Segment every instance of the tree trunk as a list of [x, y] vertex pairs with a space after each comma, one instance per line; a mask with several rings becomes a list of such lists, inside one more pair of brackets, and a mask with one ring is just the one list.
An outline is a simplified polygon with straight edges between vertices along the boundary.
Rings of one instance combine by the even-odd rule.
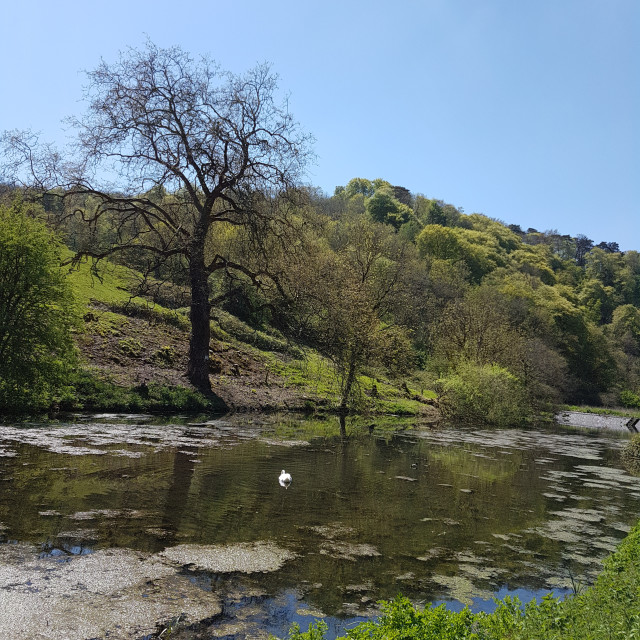
[[357, 359], [356, 351], [353, 348], [349, 361], [347, 377], [343, 387], [341, 403], [339, 409], [340, 413], [346, 413], [348, 406], [348, 400], [355, 378]]
[[205, 267], [203, 246], [202, 242], [202, 248], [194, 252], [198, 255], [191, 255], [190, 268], [191, 299], [190, 312], [191, 331], [187, 374], [190, 382], [200, 390], [206, 392], [211, 391], [209, 375], [210, 312], [208, 273]]

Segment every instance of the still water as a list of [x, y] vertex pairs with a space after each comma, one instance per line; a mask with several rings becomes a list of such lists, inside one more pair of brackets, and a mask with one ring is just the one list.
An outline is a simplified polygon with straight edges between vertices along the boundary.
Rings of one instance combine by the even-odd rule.
[[[376, 611], [376, 602], [402, 593], [417, 602], [445, 602], [453, 608], [493, 609], [493, 597], [515, 594], [525, 601], [553, 590], [558, 595], [589, 585], [609, 553], [640, 517], [640, 480], [623, 471], [619, 457], [626, 435], [561, 429], [501, 430], [444, 428], [434, 430], [398, 419], [348, 423], [342, 435], [337, 419], [316, 420], [252, 416], [196, 421], [192, 418], [104, 415], [76, 417], [70, 422], [0, 425], [0, 543], [36, 543], [44, 556], [76, 556], [112, 546], [155, 553], [180, 544], [214, 545], [269, 541], [291, 552], [292, 558], [278, 571], [246, 575], [218, 575], [192, 571], [193, 583], [225, 594], [225, 617], [208, 623], [211, 637], [226, 635], [219, 629], [230, 620], [243, 621], [243, 635], [253, 628], [283, 636], [292, 621], [305, 627], [317, 616], [327, 617], [333, 635]], [[277, 481], [282, 468], [293, 475], [292, 485], [283, 488]], [[237, 625], [228, 635], [240, 634]]]

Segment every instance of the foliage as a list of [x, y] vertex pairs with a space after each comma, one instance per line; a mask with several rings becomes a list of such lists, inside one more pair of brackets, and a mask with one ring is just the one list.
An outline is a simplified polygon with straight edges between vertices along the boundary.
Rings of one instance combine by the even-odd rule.
[[483, 277], [497, 268], [506, 265], [505, 248], [500, 245], [501, 237], [487, 231], [479, 231], [474, 229], [450, 228], [432, 224], [425, 227], [417, 238], [416, 243], [421, 256], [427, 259], [447, 260], [453, 263], [462, 263], [468, 271], [470, 280], [475, 283], [479, 283]]
[[373, 195], [366, 200], [366, 211], [374, 221], [390, 225], [397, 229], [410, 220], [411, 210], [407, 205], [400, 202], [396, 199], [391, 189], [386, 188], [382, 188], [375, 191]]
[[10, 207], [0, 207], [0, 407], [10, 410], [47, 407], [65, 386], [65, 379], [74, 361], [74, 351], [71, 332], [77, 322], [77, 312], [70, 288], [60, 265], [62, 245], [43, 223], [29, 216], [26, 206], [19, 202]]
[[620, 401], [623, 406], [631, 408], [640, 408], [640, 395], [629, 390], [625, 389], [620, 392]]
[[439, 225], [449, 227], [453, 227], [459, 224], [461, 214], [459, 210], [451, 205], [439, 200], [429, 199], [419, 195], [415, 200], [415, 216], [424, 225]]
[[637, 474], [640, 470], [640, 434], [634, 434], [631, 438], [625, 445], [622, 452], [622, 459], [626, 468]]
[[469, 362], [461, 362], [456, 368], [455, 372], [439, 381], [439, 406], [447, 419], [463, 421], [469, 423], [485, 423], [503, 426], [520, 424], [530, 418], [530, 406], [527, 401], [526, 391], [520, 381], [506, 369], [497, 365], [486, 364], [482, 365]]
[[356, 387], [357, 376], [367, 364], [380, 364], [393, 372], [407, 371], [412, 364], [412, 347], [407, 328], [392, 321], [394, 306], [401, 297], [403, 278], [410, 256], [408, 249], [388, 225], [373, 222], [365, 216], [349, 216], [338, 222], [329, 224], [324, 230], [327, 241], [317, 238], [309, 238], [303, 262], [297, 264], [292, 279], [287, 281], [288, 298], [296, 303], [290, 307], [293, 325], [306, 342], [317, 349], [334, 363], [341, 385], [341, 409], [345, 411]]
[[[373, 398], [367, 376], [399, 376], [408, 381], [412, 369], [447, 383], [449, 398], [470, 411], [469, 419], [496, 420], [490, 411], [469, 401], [470, 371], [503, 371], [489, 384], [486, 375], [475, 382], [498, 386], [510, 380], [510, 393], [524, 393], [522, 414], [548, 413], [561, 403], [634, 406], [640, 382], [640, 252], [621, 252], [615, 242], [594, 243], [590, 238], [510, 225], [477, 213], [468, 214], [441, 200], [413, 194], [382, 179], [354, 178], [329, 198], [318, 189], [271, 182], [244, 185], [211, 205], [204, 241], [199, 245], [195, 281], [188, 239], [181, 243], [175, 233], [194, 237], [203, 196], [212, 184], [199, 184], [193, 193], [175, 176], [131, 186], [125, 199], [96, 191], [58, 188], [41, 194], [45, 211], [64, 231], [67, 243], [76, 251], [99, 255], [120, 246], [118, 262], [80, 262], [69, 276], [76, 284], [82, 303], [101, 298], [110, 310], [188, 329], [199, 325], [198, 349], [203, 367], [208, 337], [227, 342], [238, 340], [258, 350], [293, 356], [292, 366], [314, 351], [334, 364], [333, 384], [317, 383], [323, 406], [338, 401], [342, 410], [401, 410], [410, 397]], [[181, 50], [160, 50], [151, 45], [91, 74], [99, 98], [110, 82], [121, 81], [128, 92], [134, 67], [144, 87], [160, 82], [147, 65], [151, 60], [172, 75], [176, 62], [184, 61], [185, 88], [209, 63], [195, 63]], [[267, 94], [273, 117], [282, 116], [306, 154], [306, 139]], [[159, 367], [184, 360], [181, 354], [164, 353], [156, 343], [153, 358]], [[305, 387], [302, 370], [278, 364], [295, 387]], [[239, 78], [214, 70], [211, 79], [224, 91]], [[274, 90], [273, 78], [262, 66], [247, 75]], [[155, 169], [130, 158], [126, 161], [156, 177]], [[102, 117], [94, 112], [93, 104], [81, 128]], [[137, 344], [124, 342], [121, 348], [134, 358]], [[72, 213], [95, 218], [87, 229]], [[166, 212], [179, 226], [174, 228], [162, 217]], [[193, 173], [198, 167], [180, 155]], [[196, 304], [194, 291], [207, 298]]]
[[102, 410], [135, 412], [146, 411], [194, 411], [217, 410], [222, 409], [197, 391], [183, 387], [175, 387], [157, 384], [141, 385], [134, 387], [124, 387], [116, 385], [105, 378], [89, 371], [80, 371], [71, 375], [65, 394], [60, 397], [59, 408], [63, 410], [85, 410], [98, 411]]
[[298, 624], [293, 624], [290, 630], [289, 635], [290, 640], [322, 640], [325, 634], [328, 630], [328, 625], [322, 620], [318, 620], [314, 623], [310, 623], [306, 632], [301, 632]]
[[[436, 607], [429, 605], [422, 610], [416, 607], [400, 595], [394, 601], [382, 603], [383, 611], [379, 619], [361, 623], [346, 633], [349, 640], [431, 639], [518, 640], [610, 640], [614, 638], [629, 640], [640, 640], [640, 601], [637, 596], [640, 586], [640, 524], [637, 524], [605, 563], [604, 569], [591, 588], [564, 600], [548, 595], [523, 607], [517, 598], [498, 601], [494, 612], [473, 614], [467, 607], [460, 612], [449, 611], [442, 605]], [[319, 640], [327, 630], [324, 621], [318, 621], [315, 626], [311, 625], [307, 632], [300, 632], [299, 628], [294, 628], [288, 638], [298, 640]]]

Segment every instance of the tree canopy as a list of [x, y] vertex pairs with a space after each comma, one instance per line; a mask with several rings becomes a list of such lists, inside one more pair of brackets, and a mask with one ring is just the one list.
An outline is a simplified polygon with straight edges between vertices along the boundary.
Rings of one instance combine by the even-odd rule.
[[13, 409], [24, 409], [25, 405], [35, 408], [48, 405], [64, 385], [65, 377], [75, 357], [71, 331], [77, 320], [76, 310], [71, 292], [60, 265], [63, 249], [62, 242], [49, 231], [45, 224], [29, 216], [25, 205], [16, 202], [13, 206], [0, 206], [0, 406]]

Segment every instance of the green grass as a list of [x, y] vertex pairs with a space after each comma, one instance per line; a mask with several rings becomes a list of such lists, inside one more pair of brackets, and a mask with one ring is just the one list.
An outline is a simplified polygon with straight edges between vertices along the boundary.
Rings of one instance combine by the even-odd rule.
[[161, 411], [217, 411], [223, 408], [214, 399], [210, 399], [190, 388], [153, 384], [134, 387], [124, 387], [114, 384], [107, 378], [89, 370], [76, 373], [65, 390], [58, 399], [59, 409], [65, 411], [83, 410], [96, 411], [154, 412]]
[[616, 408], [617, 409], [598, 407], [570, 405], [564, 405], [561, 410], [604, 415], [610, 415], [624, 417], [640, 417], [640, 410], [636, 409], [632, 409]]
[[[309, 351], [304, 359], [293, 359], [285, 362], [271, 354], [262, 354], [266, 366], [269, 371], [285, 380], [285, 386], [292, 387], [311, 393], [319, 400], [322, 407], [337, 408], [340, 403], [340, 383], [335, 368], [330, 361], [316, 353]], [[411, 416], [419, 415], [424, 410], [424, 403], [419, 399], [433, 399], [437, 396], [434, 391], [413, 388], [409, 387], [409, 395], [399, 386], [381, 377], [373, 377], [366, 375], [359, 375], [356, 387], [359, 396], [354, 403], [358, 411], [366, 413]], [[376, 393], [372, 393], [375, 385]]]
[[[68, 267], [68, 278], [73, 288], [74, 294], [78, 303], [87, 306], [93, 299], [107, 305], [118, 303], [124, 304], [131, 300], [129, 289], [135, 274], [129, 269], [104, 260], [99, 263], [96, 272], [93, 273], [90, 262], [82, 262], [77, 265]], [[140, 298], [133, 298], [140, 303], [145, 301]], [[68, 251], [67, 259], [72, 256], [72, 252]]]
[[[282, 379], [285, 387], [292, 388], [303, 395], [308, 394], [307, 409], [312, 412], [320, 409], [337, 408], [340, 403], [340, 384], [334, 367], [329, 361], [313, 351], [304, 351], [287, 341], [275, 331], [255, 329], [234, 316], [221, 310], [215, 310], [212, 322], [212, 337], [224, 345], [231, 345], [248, 352], [255, 358], [263, 362], [267, 371]], [[129, 290], [137, 275], [125, 267], [104, 260], [99, 263], [96, 273], [89, 262], [84, 262], [69, 268], [68, 276], [72, 285], [77, 302], [86, 309], [92, 305], [103, 305], [95, 315], [92, 331], [102, 337], [118, 337], [122, 352], [134, 358], [140, 350], [139, 342], [127, 334], [128, 328], [127, 317], [145, 318], [151, 324], [164, 323], [188, 332], [190, 327], [186, 309], [173, 310], [152, 304], [143, 298], [131, 297]], [[434, 398], [435, 392], [416, 388], [421, 383], [413, 381], [409, 395], [398, 386], [376, 374], [376, 378], [360, 375], [356, 388], [360, 396], [354, 404], [355, 409], [366, 413], [416, 416], [425, 408], [417, 397]], [[89, 388], [83, 385], [67, 403], [98, 409], [147, 410], [148, 401], [132, 389], [119, 388], [111, 383], [106, 383], [107, 387], [84, 398], [81, 394]], [[377, 389], [377, 397], [370, 393], [375, 382]], [[181, 410], [186, 401], [180, 400], [176, 409]], [[158, 361], [160, 367], [165, 361]]]
[[212, 309], [213, 318], [212, 327], [213, 335], [222, 340], [234, 339], [263, 351], [273, 351], [283, 353], [289, 353], [295, 356], [302, 357], [301, 351], [289, 342], [275, 330], [269, 332], [253, 328], [238, 318], [229, 313], [219, 309]]
[[[417, 608], [408, 600], [400, 596], [394, 600], [383, 604], [382, 614], [377, 620], [365, 622], [348, 631], [346, 637], [352, 640], [390, 640], [394, 639], [453, 640], [640, 640], [640, 522], [605, 562], [603, 570], [592, 587], [564, 599], [546, 596], [539, 602], [534, 601], [523, 607], [517, 599], [506, 598], [499, 602], [495, 612], [474, 614], [467, 608], [458, 613], [447, 610], [444, 605], [436, 607], [430, 605], [423, 609]], [[293, 627], [289, 635], [290, 640], [320, 640], [326, 630], [325, 622], [319, 621], [302, 633], [298, 627]]]
[[334, 368], [330, 362], [315, 352], [308, 352], [304, 358], [298, 358], [285, 361], [279, 359], [271, 354], [266, 359], [265, 364], [269, 371], [285, 379], [285, 386], [307, 389], [321, 398], [337, 403], [339, 399], [339, 384]]

